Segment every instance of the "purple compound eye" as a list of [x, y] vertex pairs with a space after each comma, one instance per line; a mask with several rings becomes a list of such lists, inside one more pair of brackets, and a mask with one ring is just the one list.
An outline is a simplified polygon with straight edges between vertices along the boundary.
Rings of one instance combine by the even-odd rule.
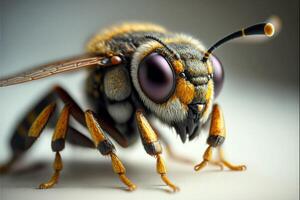
[[212, 64], [213, 68], [214, 71], [213, 76], [215, 91], [215, 98], [219, 95], [223, 86], [224, 80], [224, 70], [222, 65], [220, 61], [216, 56], [212, 55], [210, 55], [210, 58], [209, 58]]
[[157, 53], [152, 53], [143, 59], [139, 65], [138, 74], [138, 80], [141, 88], [148, 98], [149, 98], [156, 103], [162, 103], [168, 100], [168, 99], [173, 93], [175, 89], [175, 74], [171, 66], [167, 60], [161, 55]]

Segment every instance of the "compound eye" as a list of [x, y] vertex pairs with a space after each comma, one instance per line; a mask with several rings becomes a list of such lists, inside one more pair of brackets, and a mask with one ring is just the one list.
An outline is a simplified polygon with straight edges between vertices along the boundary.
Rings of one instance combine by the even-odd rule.
[[213, 73], [213, 78], [214, 84], [215, 90], [214, 88], [215, 93], [215, 97], [217, 97], [220, 93], [223, 86], [224, 80], [224, 70], [222, 65], [220, 61], [216, 56], [212, 55], [210, 55], [210, 60], [212, 64], [214, 72]]
[[157, 53], [151, 53], [143, 59], [139, 65], [138, 74], [138, 79], [140, 86], [143, 91], [150, 99], [156, 103], [162, 103], [168, 100], [169, 97], [173, 94], [175, 87], [175, 74], [172, 67], [166, 59], [161, 55]]

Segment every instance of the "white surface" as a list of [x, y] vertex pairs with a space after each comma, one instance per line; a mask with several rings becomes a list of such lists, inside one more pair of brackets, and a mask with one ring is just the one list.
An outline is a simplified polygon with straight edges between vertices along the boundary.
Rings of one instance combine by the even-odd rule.
[[[68, 146], [62, 155], [65, 161], [65, 167], [58, 185], [54, 189], [46, 190], [35, 190], [39, 183], [48, 180], [52, 172], [51, 168], [53, 157], [50, 147], [50, 134], [45, 134], [29, 152], [19, 168], [39, 162], [46, 164], [46, 168], [27, 173], [20, 173], [0, 177], [1, 187], [0, 194], [1, 200], [12, 199], [80, 199], [87, 198], [92, 199], [96, 198], [127, 199], [163, 199], [167, 198], [174, 199], [286, 199], [298, 199], [299, 185], [299, 135], [298, 94], [292, 90], [280, 88], [274, 89], [267, 84], [263, 84], [259, 82], [253, 83], [245, 79], [241, 82], [236, 78], [235, 82], [227, 82], [219, 102], [223, 107], [228, 131], [228, 135], [224, 147], [226, 151], [227, 158], [234, 163], [247, 163], [248, 170], [244, 172], [220, 171], [211, 165], [201, 172], [195, 172], [192, 165], [179, 164], [167, 158], [167, 163], [170, 179], [180, 186], [181, 192], [174, 194], [169, 194], [159, 177], [155, 172], [155, 160], [145, 153], [139, 140], [136, 145], [129, 149], [118, 148], [118, 152], [128, 171], [128, 176], [137, 184], [138, 188], [135, 192], [130, 193], [123, 190], [123, 185], [113, 173], [111, 169], [109, 160], [104, 158], [96, 150], [86, 150]], [[19, 115], [41, 91], [60, 78], [59, 77], [49, 80], [41, 81], [38, 88], [32, 91], [32, 86], [38, 82], [13, 88], [1, 88], [1, 111], [6, 115], [0, 120], [1, 144], [0, 157], [2, 163], [8, 156], [8, 147], [9, 131], [14, 124], [15, 117]], [[171, 139], [176, 152], [192, 159], [196, 162], [200, 162], [205, 146], [206, 133], [194, 141], [186, 144], [181, 144], [180, 139], [166, 127], [163, 132]], [[76, 98], [81, 99], [78, 87], [74, 84], [70, 88], [67, 83], [71, 80], [75, 83], [82, 79], [81, 75], [74, 74], [59, 82], [66, 86]], [[252, 85], [246, 89], [247, 85]]]

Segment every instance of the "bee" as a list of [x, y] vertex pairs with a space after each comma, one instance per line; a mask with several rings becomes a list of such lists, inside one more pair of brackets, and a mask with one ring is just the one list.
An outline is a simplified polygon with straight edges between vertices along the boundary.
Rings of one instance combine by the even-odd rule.
[[[77, 145], [99, 150], [102, 155], [110, 156], [113, 170], [130, 191], [134, 190], [137, 186], [126, 176], [126, 169], [117, 155], [117, 152], [112, 140], [125, 148], [131, 146], [139, 136], [146, 152], [156, 159], [156, 169], [163, 182], [175, 192], [179, 188], [168, 178], [166, 165], [162, 156], [162, 148], [161, 143], [167, 143], [149, 121], [149, 118], [154, 117], [173, 128], [180, 137], [182, 142], [190, 141], [197, 137], [204, 125], [210, 122], [210, 128], [207, 140], [208, 147], [203, 155], [203, 160], [193, 168], [198, 171], [210, 163], [221, 167], [225, 166], [232, 170], [246, 170], [246, 165], [234, 165], [225, 159], [222, 147], [226, 136], [225, 122], [221, 108], [215, 101], [216, 97], [220, 94], [224, 79], [224, 71], [220, 60], [212, 53], [219, 46], [233, 39], [250, 35], [260, 35], [273, 36], [275, 27], [270, 23], [261, 23], [236, 31], [220, 40], [213, 45], [207, 50], [199, 40], [185, 34], [172, 33], [161, 26], [149, 23], [124, 23], [106, 29], [92, 38], [87, 45], [87, 53], [83, 56], [52, 63], [0, 80], [0, 87], [14, 85], [84, 68], [90, 71], [86, 80], [85, 93], [92, 109], [83, 110], [62, 86], [55, 86], [35, 105], [25, 115], [16, 128], [11, 139], [12, 156], [0, 169], [2, 173], [9, 171], [13, 165], [34, 143], [40, 135], [50, 120], [55, 121], [51, 147], [55, 155], [53, 167], [53, 174], [49, 181], [40, 184], [39, 189], [45, 189], [53, 187], [58, 181], [63, 165], [60, 153], [65, 148], [65, 141]], [[70, 115], [87, 129], [92, 137], [87, 137], [69, 123]], [[65, 104], [58, 114], [55, 108], [60, 99]], [[219, 159], [212, 160], [212, 151], [215, 147]]]

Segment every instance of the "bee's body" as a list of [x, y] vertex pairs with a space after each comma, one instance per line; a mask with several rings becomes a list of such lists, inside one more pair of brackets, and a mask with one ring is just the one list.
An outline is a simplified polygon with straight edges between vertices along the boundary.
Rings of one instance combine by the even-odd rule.
[[[205, 67], [199, 68], [198, 60], [196, 58], [200, 59], [205, 51], [203, 46], [196, 40], [188, 36], [181, 34], [175, 34], [167, 32], [163, 27], [151, 24], [142, 24], [130, 23], [110, 28], [95, 36], [88, 44], [88, 52], [100, 55], [125, 55], [126, 63], [107, 69], [97, 69], [90, 70], [86, 86], [87, 94], [89, 101], [94, 107], [96, 111], [108, 114], [123, 135], [127, 136], [128, 140], [135, 139], [131, 136], [137, 135], [135, 122], [134, 124], [134, 111], [137, 106], [141, 106], [147, 110], [141, 101], [133, 85], [131, 77], [131, 64], [133, 55], [139, 47], [149, 41], [145, 36], [150, 35], [168, 40], [169, 45], [181, 54], [181, 58], [189, 63], [185, 63], [186, 69], [194, 77], [191, 81], [195, 86], [197, 96], [194, 101], [201, 102], [205, 106], [208, 101], [209, 106], [202, 120], [204, 123], [210, 113], [212, 103], [213, 93], [207, 95], [208, 91], [213, 89], [213, 82], [208, 85], [209, 79], [209, 69]], [[201, 131], [199, 126], [197, 131]], [[187, 111], [183, 110], [183, 113]]]
[[[86, 85], [88, 98], [90, 102], [98, 113], [105, 113], [109, 115], [115, 126], [119, 128], [120, 132], [124, 135], [128, 137], [128, 140], [135, 139], [131, 136], [137, 136], [136, 127], [134, 122], [134, 111], [137, 106], [141, 106], [146, 110], [147, 110], [136, 93], [130, 76], [131, 72], [131, 66], [132, 58], [138, 47], [148, 41], [150, 40], [144, 37], [147, 35], [151, 35], [157, 37], [175, 41], [178, 49], [187, 52], [184, 54], [187, 58], [189, 57], [196, 56], [200, 58], [202, 55], [194, 50], [194, 52], [190, 50], [193, 46], [197, 45], [197, 48], [205, 49], [199, 43], [187, 36], [169, 33], [163, 28], [156, 25], [148, 24], [125, 24], [115, 27], [113, 27], [94, 37], [88, 45], [88, 49], [90, 53], [106, 55], [123, 55], [126, 59], [126, 63], [107, 69], [94, 69], [90, 70]], [[207, 79], [208, 70], [196, 68], [195, 66], [187, 65], [191, 67], [191, 71], [199, 77], [202, 77], [194, 80], [194, 84], [198, 86], [198, 101], [207, 101], [202, 97], [206, 96], [208, 77]]]
[[[203, 156], [203, 160], [199, 165], [195, 166], [195, 170], [199, 170], [212, 160], [212, 148], [218, 147], [220, 155], [220, 160], [212, 163], [220, 166], [224, 165], [233, 170], [244, 170], [245, 166], [234, 166], [224, 159], [221, 146], [225, 139], [226, 133], [223, 116], [220, 108], [217, 104], [213, 105], [214, 99], [220, 91], [223, 81], [223, 69], [221, 64], [215, 56], [211, 55], [212, 51], [224, 42], [242, 36], [257, 34], [273, 35], [274, 30], [272, 25], [264, 23], [252, 26], [229, 35], [218, 42], [206, 51], [202, 44], [197, 40], [187, 35], [172, 33], [157, 25], [138, 23], [129, 23], [109, 28], [92, 38], [87, 46], [88, 52], [88, 57], [52, 63], [38, 69], [0, 80], [0, 87], [21, 83], [80, 68], [89, 67], [89, 73], [86, 83], [86, 95], [91, 107], [96, 114], [89, 110], [83, 111], [76, 102], [65, 90], [58, 86], [54, 87], [48, 94], [25, 115], [17, 127], [11, 139], [11, 148], [14, 154], [7, 163], [0, 167], [0, 172], [6, 172], [20, 156], [30, 148], [39, 136], [53, 114], [57, 100], [63, 100], [64, 106], [57, 120], [51, 143], [52, 150], [56, 152], [54, 164], [54, 173], [50, 181], [40, 185], [40, 188], [50, 188], [57, 182], [62, 166], [60, 152], [64, 149], [65, 141], [82, 146], [98, 149], [102, 155], [110, 155], [114, 172], [119, 175], [120, 179], [131, 190], [135, 189], [135, 185], [127, 178], [125, 168], [117, 156], [114, 145], [106, 135], [110, 136], [123, 147], [129, 146], [139, 135], [147, 153], [157, 159], [157, 170], [163, 181], [175, 191], [179, 189], [167, 178], [167, 171], [161, 155], [162, 151], [158, 134], [156, 129], [152, 127], [147, 118], [154, 116], [167, 125], [173, 127], [183, 142], [194, 139], [199, 133], [203, 124], [211, 117], [211, 125], [207, 142], [209, 146]], [[92, 139], [86, 137], [69, 124], [70, 115], [89, 130]]]

